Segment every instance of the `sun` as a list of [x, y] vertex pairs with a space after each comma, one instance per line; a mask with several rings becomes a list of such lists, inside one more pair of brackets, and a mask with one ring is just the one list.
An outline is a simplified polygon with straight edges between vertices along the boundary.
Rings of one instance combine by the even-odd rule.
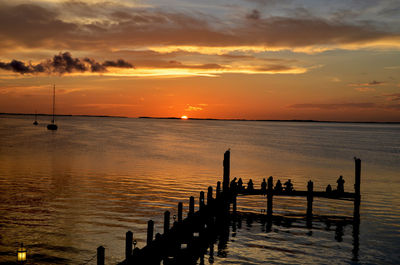
[[187, 120], [189, 118], [185, 115], [184, 115], [182, 116], [181, 117], [182, 120]]

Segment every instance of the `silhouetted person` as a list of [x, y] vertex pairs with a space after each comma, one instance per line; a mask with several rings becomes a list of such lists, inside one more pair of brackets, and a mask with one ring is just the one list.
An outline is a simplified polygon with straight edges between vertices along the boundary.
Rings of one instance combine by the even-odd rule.
[[235, 177], [230, 183], [230, 187], [231, 191], [235, 192], [237, 190], [237, 186], [236, 179], [238, 178]]
[[237, 185], [237, 187], [239, 191], [243, 190], [243, 182], [241, 178], [239, 178]]
[[264, 193], [266, 193], [267, 187], [267, 183], [265, 179], [266, 178], [264, 178], [261, 184], [261, 191]]
[[337, 181], [337, 192], [342, 193], [344, 192], [344, 184], [345, 182], [342, 176], [341, 175]]
[[332, 188], [330, 184], [328, 184], [327, 188], [326, 186], [326, 191], [327, 193], [331, 193], [332, 192]]
[[253, 183], [251, 178], [248, 183], [247, 190], [253, 190], [254, 188]]
[[288, 179], [288, 181], [284, 183], [285, 187], [285, 191], [288, 192], [294, 191], [293, 190], [293, 184], [291, 183], [291, 179]]
[[282, 185], [279, 179], [276, 184], [274, 189], [275, 189], [276, 192], [282, 192]]

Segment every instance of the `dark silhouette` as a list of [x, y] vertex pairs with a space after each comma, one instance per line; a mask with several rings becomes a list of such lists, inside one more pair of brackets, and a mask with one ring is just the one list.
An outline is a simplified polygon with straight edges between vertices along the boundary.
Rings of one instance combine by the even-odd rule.
[[230, 183], [230, 187], [231, 191], [235, 192], [237, 190], [237, 186], [236, 179], [238, 178], [235, 177]]
[[333, 192], [332, 191], [332, 188], [330, 184], [328, 184], [326, 188], [326, 192], [329, 193]]
[[33, 125], [38, 125], [37, 118], [37, 114], [35, 110], [35, 122], [34, 120]]
[[267, 188], [267, 184], [265, 178], [264, 178], [261, 184], [261, 190], [265, 195]]
[[337, 181], [337, 192], [342, 193], [344, 192], [344, 184], [345, 182], [342, 176], [340, 176]]
[[238, 191], [242, 191], [243, 189], [243, 182], [241, 178], [240, 177], [237, 183], [237, 185]]
[[282, 185], [280, 181], [281, 180], [278, 180], [275, 187], [275, 191], [278, 192], [282, 192]]
[[293, 190], [293, 184], [291, 183], [291, 179], [288, 179], [288, 181], [284, 183], [285, 187], [285, 191], [288, 192], [294, 191]]
[[248, 183], [247, 190], [251, 190], [250, 191], [254, 189], [253, 183], [251, 178]]
[[58, 128], [58, 127], [55, 123], [55, 118], [54, 114], [55, 110], [55, 84], [53, 87], [53, 108], [52, 123], [47, 125], [47, 129], [50, 130], [57, 130]]

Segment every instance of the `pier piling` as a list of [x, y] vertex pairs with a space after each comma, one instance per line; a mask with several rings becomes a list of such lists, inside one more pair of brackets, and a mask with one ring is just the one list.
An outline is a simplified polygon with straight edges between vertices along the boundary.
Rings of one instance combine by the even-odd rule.
[[103, 246], [99, 246], [97, 249], [97, 265], [104, 265], [105, 263], [105, 248]]
[[154, 226], [154, 222], [151, 220], [148, 221], [147, 236], [147, 245], [149, 245], [153, 240]]
[[181, 202], [179, 202], [178, 205], [178, 222], [181, 223], [182, 221], [183, 204], [182, 202]]
[[126, 245], [125, 256], [126, 260], [130, 260], [132, 253], [133, 237], [133, 233], [131, 231], [127, 231], [129, 232], [126, 232]]
[[170, 224], [170, 213], [169, 211], [165, 211], [164, 214], [164, 234], [168, 233], [169, 232]]
[[271, 175], [268, 179], [267, 188], [267, 215], [268, 217], [272, 217], [273, 211], [273, 178]]
[[192, 195], [190, 198], [189, 204], [189, 208], [188, 217], [191, 217], [194, 213], [194, 198]]
[[313, 213], [312, 214], [313, 210], [313, 182], [310, 180], [307, 185], [307, 218], [308, 218], [312, 217]]

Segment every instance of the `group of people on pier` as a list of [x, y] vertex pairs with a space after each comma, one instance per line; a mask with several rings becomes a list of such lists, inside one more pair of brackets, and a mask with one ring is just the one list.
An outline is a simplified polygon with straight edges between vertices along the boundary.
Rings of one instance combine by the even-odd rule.
[[[238, 192], [245, 191], [253, 191], [254, 189], [254, 185], [252, 179], [248, 180], [247, 187], [243, 186], [243, 182], [241, 178], [238, 179], [238, 181], [236, 177], [230, 182], [230, 189]], [[275, 187], [273, 189], [276, 193], [289, 192], [290, 192], [294, 191], [293, 186], [293, 182], [292, 184], [291, 179], [289, 179], [282, 185], [281, 180], [277, 180]], [[332, 190], [332, 188], [330, 184], [326, 187], [326, 192], [329, 193], [334, 192], [339, 193], [343, 193], [344, 191], [344, 186], [345, 180], [344, 182], [343, 176], [340, 176], [337, 181], [337, 188], [336, 190]], [[261, 184], [261, 191], [265, 193], [267, 192], [267, 182], [265, 178], [264, 178]]]

